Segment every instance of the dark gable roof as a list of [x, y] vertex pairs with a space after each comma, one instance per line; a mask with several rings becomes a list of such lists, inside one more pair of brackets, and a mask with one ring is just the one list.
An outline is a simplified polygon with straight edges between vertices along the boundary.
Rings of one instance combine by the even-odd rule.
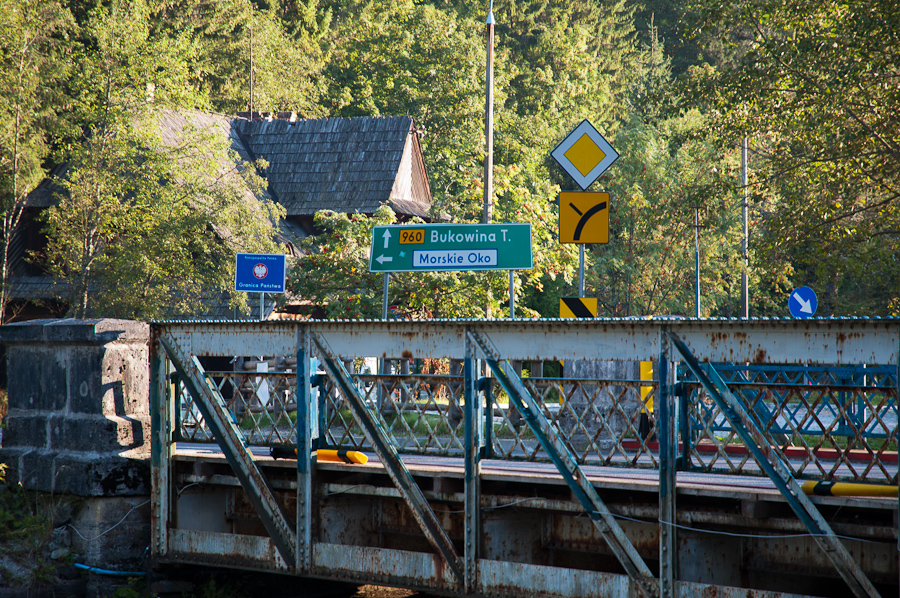
[[57, 195], [66, 192], [64, 188], [56, 183], [56, 180], [64, 178], [68, 171], [68, 164], [65, 163], [55, 166], [50, 170], [48, 174], [28, 195], [26, 199], [26, 206], [33, 208], [49, 208], [57, 203]]
[[310, 216], [321, 210], [371, 214], [383, 203], [387, 203], [398, 215], [426, 217], [432, 200], [418, 139], [411, 117], [403, 116], [311, 119], [292, 122], [285, 120], [255, 120], [235, 119], [232, 124], [241, 141], [254, 157], [265, 159], [269, 164], [266, 173], [269, 194], [285, 208], [288, 216]]

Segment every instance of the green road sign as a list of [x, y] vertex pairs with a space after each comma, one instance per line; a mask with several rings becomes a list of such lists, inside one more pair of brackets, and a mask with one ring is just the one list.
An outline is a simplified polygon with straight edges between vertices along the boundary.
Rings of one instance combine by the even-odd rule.
[[372, 272], [457, 271], [470, 270], [523, 270], [532, 268], [531, 224], [525, 223], [507, 223], [503, 224], [430, 224], [408, 225], [379, 225], [374, 227], [369, 267]]

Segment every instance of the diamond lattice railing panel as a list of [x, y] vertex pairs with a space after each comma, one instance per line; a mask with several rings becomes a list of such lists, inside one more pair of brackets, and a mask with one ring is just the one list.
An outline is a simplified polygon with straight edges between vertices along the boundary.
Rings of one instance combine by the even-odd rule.
[[[817, 367], [715, 365], [716, 369], [726, 380], [730, 389], [762, 428], [766, 429], [793, 475], [798, 478], [848, 481], [866, 483], [897, 483], [897, 433], [898, 407], [895, 367], [891, 366]], [[746, 448], [723, 414], [697, 383], [688, 381], [685, 385], [688, 393], [688, 415], [690, 423], [691, 466], [702, 471], [750, 474], [761, 474], [758, 465], [748, 457]]]
[[[651, 406], [656, 394], [656, 383], [644, 381], [611, 381], [567, 380], [547, 378], [526, 378], [522, 381], [532, 397], [537, 398], [543, 414], [549, 423], [559, 433], [578, 463], [646, 467], [656, 467], [658, 463], [658, 452], [654, 443], [656, 436], [656, 422], [652, 408], [641, 406], [640, 388], [648, 388], [650, 393], [643, 403]], [[492, 453], [500, 458], [548, 461], [548, 456], [516, 408], [511, 405], [505, 392], [495, 384], [492, 394]]]
[[[462, 456], [464, 452], [462, 441], [464, 433], [462, 403], [463, 381], [462, 377], [438, 376], [410, 376], [354, 374], [353, 378], [364, 397], [367, 407], [374, 413], [398, 451], [407, 453], [452, 456]], [[371, 449], [350, 411], [350, 405], [337, 389], [328, 383], [325, 395], [325, 442], [333, 446], [352, 447], [364, 450]]]
[[[266, 446], [296, 443], [296, 374], [288, 372], [207, 372], [207, 381], [218, 390], [248, 445], [257, 446]], [[178, 429], [181, 440], [195, 442], [214, 442], [213, 437], [192, 397], [185, 390], [179, 381], [178, 388], [181, 406], [181, 420]]]
[[[745, 366], [716, 364], [716, 369], [750, 414], [766, 429], [796, 478], [897, 484], [897, 439], [898, 403], [896, 367], [876, 366], [805, 367], [795, 366]], [[575, 380], [523, 377], [522, 382], [540, 406], [543, 414], [581, 464], [658, 468], [657, 382], [630, 380]], [[353, 373], [352, 378], [400, 453], [457, 456], [464, 455], [464, 379], [457, 375], [378, 375]], [[206, 378], [224, 400], [248, 445], [265, 446], [296, 443], [296, 373], [276, 360], [278, 371], [210, 371]], [[696, 382], [682, 376], [687, 397], [677, 418], [687, 418], [689, 433], [678, 442], [687, 442], [690, 468], [706, 472], [763, 475], [726, 416]], [[485, 405], [485, 424], [490, 423], [490, 458], [539, 461], [550, 459], [496, 380], [490, 377], [490, 405]], [[321, 385], [312, 388], [312, 399], [319, 402], [324, 445], [371, 450], [361, 430], [356, 424], [346, 400], [328, 378], [323, 376]], [[181, 407], [176, 411], [178, 440], [203, 443], [215, 441], [198, 407], [175, 375], [168, 388]]]

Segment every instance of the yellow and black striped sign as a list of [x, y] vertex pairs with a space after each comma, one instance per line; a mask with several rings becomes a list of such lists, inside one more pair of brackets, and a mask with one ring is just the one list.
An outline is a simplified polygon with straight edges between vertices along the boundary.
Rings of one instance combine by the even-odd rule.
[[560, 299], [560, 318], [595, 318], [597, 313], [597, 304], [598, 300], [594, 298], [564, 297]]

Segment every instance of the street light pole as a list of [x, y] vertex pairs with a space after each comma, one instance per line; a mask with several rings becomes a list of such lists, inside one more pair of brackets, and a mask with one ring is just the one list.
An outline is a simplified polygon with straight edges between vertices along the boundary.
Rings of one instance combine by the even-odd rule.
[[701, 315], [700, 282], [700, 262], [699, 239], [699, 230], [700, 226], [699, 219], [699, 212], [702, 206], [696, 205], [691, 207], [694, 209], [694, 222], [693, 226], [695, 235], [695, 271], [696, 275], [695, 284], [695, 317], [700, 319]]
[[491, 2], [486, 23], [487, 52], [486, 61], [486, 88], [485, 121], [486, 153], [484, 164], [484, 207], [483, 220], [485, 224], [490, 224], [492, 219], [492, 180], [493, 158], [493, 67], [494, 33], [494, 19]]
[[741, 279], [742, 317], [749, 318], [749, 298], [748, 275], [749, 264], [748, 241], [748, 196], [749, 192], [748, 185], [748, 137], [743, 137], [741, 143], [741, 154], [742, 172], [741, 176], [742, 198], [742, 255], [743, 265]]

